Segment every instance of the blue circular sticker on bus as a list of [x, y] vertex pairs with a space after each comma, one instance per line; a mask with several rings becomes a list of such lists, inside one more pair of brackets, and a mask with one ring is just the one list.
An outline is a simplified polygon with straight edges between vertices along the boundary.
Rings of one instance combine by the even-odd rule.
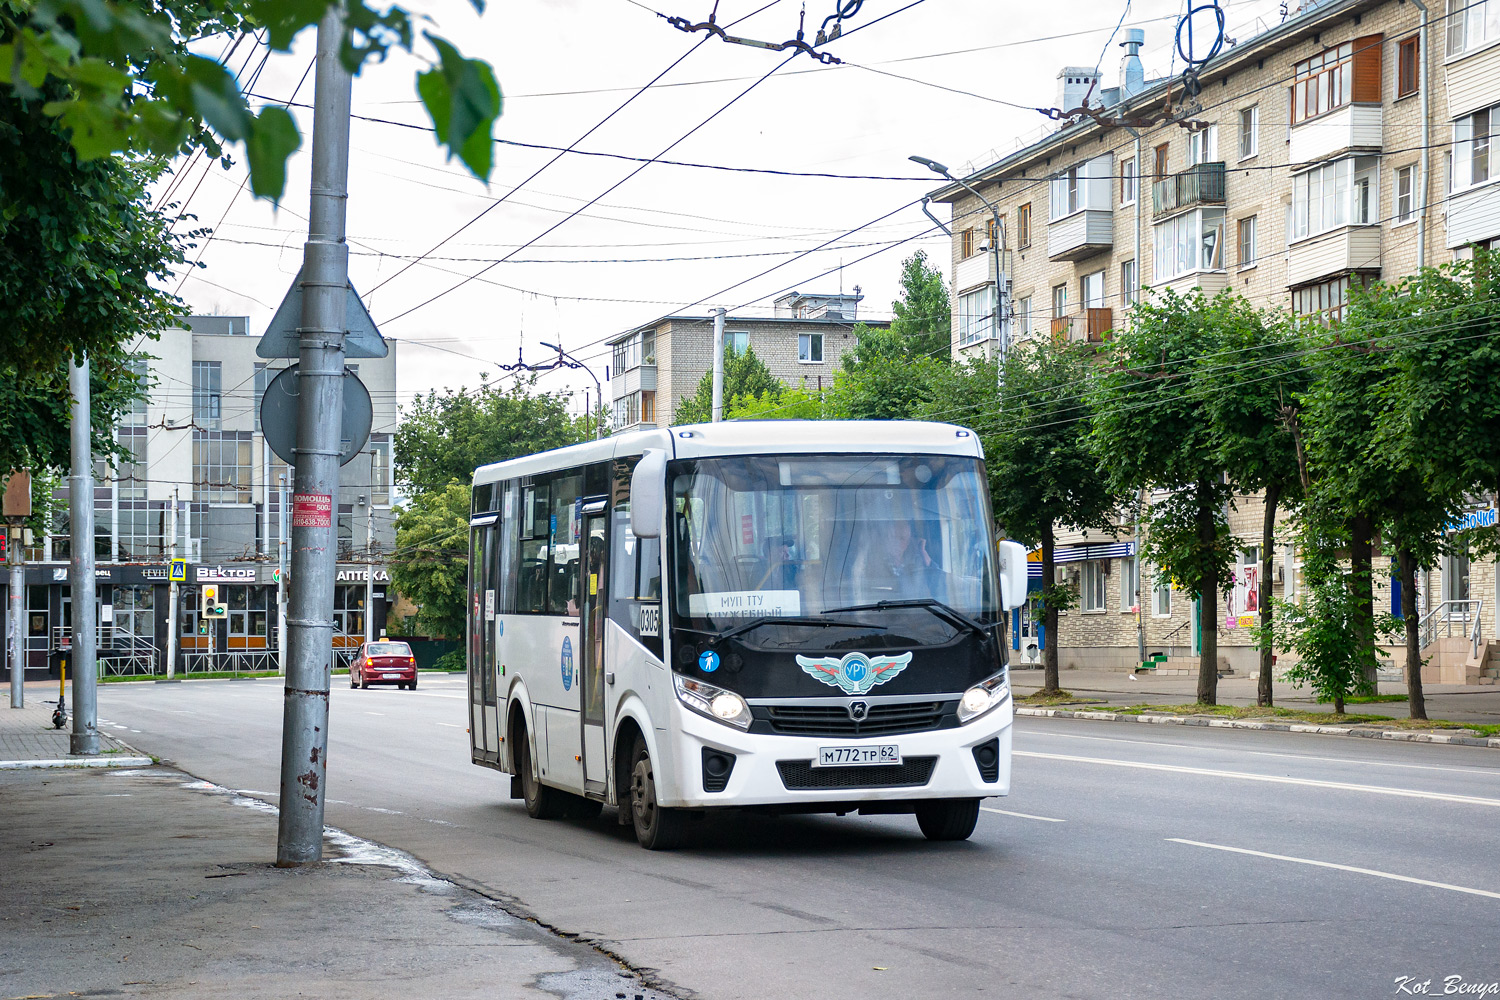
[[574, 676], [574, 665], [573, 652], [570, 637], [564, 636], [561, 652], [561, 673], [563, 686], [565, 691], [570, 691]]
[[699, 669], [706, 673], [711, 673], [717, 670], [720, 664], [720, 659], [718, 654], [710, 649], [700, 654], [698, 661]]

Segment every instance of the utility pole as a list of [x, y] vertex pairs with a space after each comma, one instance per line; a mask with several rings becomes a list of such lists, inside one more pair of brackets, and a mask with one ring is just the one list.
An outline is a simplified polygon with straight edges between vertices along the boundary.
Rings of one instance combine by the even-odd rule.
[[71, 428], [71, 455], [72, 471], [70, 487], [71, 563], [73, 694], [73, 729], [70, 739], [70, 753], [74, 755], [97, 755], [99, 751], [96, 696], [97, 686], [94, 520], [90, 409], [90, 363], [85, 356], [76, 364], [69, 363], [69, 380], [72, 399]]
[[289, 653], [285, 685], [277, 867], [291, 867], [320, 861], [324, 824], [336, 545], [336, 523], [348, 286], [348, 248], [345, 241], [350, 111], [352, 75], [339, 58], [344, 29], [342, 4], [330, 6], [318, 26], [308, 241], [304, 250], [302, 323], [299, 329], [299, 408], [295, 447], [291, 568], [298, 581], [288, 622]]
[[283, 472], [279, 475], [278, 554], [277, 595], [277, 630], [278, 672], [285, 677], [287, 660], [287, 612], [286, 593], [288, 566], [288, 546], [287, 477]]
[[714, 322], [714, 344], [711, 422], [721, 422], [723, 415], [724, 349], [724, 332], [726, 309], [722, 307], [713, 310]]
[[12, 470], [6, 481], [3, 504], [7, 537], [7, 560], [9, 564], [8, 607], [8, 660], [10, 667], [10, 695], [12, 708], [24, 708], [24, 680], [26, 653], [25, 638], [24, 519], [32, 514], [30, 470]]
[[178, 552], [177, 540], [178, 506], [178, 489], [174, 486], [170, 522], [170, 536], [168, 573], [169, 579], [169, 592], [167, 629], [166, 676], [169, 680], [175, 678], [175, 666], [178, 653], [179, 639], [178, 631], [180, 614], [179, 607], [179, 590], [174, 571]]
[[374, 615], [373, 611], [374, 593], [373, 527], [374, 511], [374, 470], [376, 454], [372, 448], [371, 455], [371, 470], [366, 519], [366, 566], [364, 622], [364, 642], [374, 642]]

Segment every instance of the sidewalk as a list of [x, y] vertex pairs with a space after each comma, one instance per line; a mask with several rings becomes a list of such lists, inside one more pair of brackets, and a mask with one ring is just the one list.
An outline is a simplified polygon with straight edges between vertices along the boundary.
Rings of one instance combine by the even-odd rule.
[[325, 863], [290, 870], [273, 867], [277, 821], [274, 808], [162, 766], [129, 769], [0, 771], [0, 857], [6, 857], [4, 907], [0, 914], [0, 997], [48, 998], [81, 995], [188, 998], [338, 997], [352, 1000], [438, 997], [669, 1000], [603, 954], [508, 913], [490, 899], [435, 876], [411, 857], [332, 830], [325, 837]]
[[[1098, 701], [1108, 705], [1163, 704], [1190, 704], [1196, 700], [1197, 676], [1192, 674], [1158, 676], [1148, 672], [1135, 673], [1095, 669], [1060, 670], [1060, 686], [1083, 701]], [[1494, 686], [1426, 685], [1424, 691], [1428, 716], [1434, 719], [1485, 724], [1500, 724], [1500, 689]], [[1220, 705], [1256, 705], [1257, 676], [1235, 675], [1219, 679], [1216, 696]], [[1274, 705], [1285, 708], [1332, 712], [1331, 704], [1319, 705], [1309, 689], [1295, 687], [1281, 680], [1273, 684]], [[1409, 705], [1405, 701], [1347, 705], [1347, 713], [1409, 718]], [[1016, 669], [1012, 664], [1012, 687], [1020, 697], [1041, 689], [1043, 681], [1042, 669]], [[1403, 682], [1383, 682], [1378, 685], [1380, 694], [1406, 694]]]
[[[0, 752], [0, 769], [75, 766], [137, 766], [152, 763], [150, 759], [114, 737], [100, 733], [100, 754], [96, 757], [75, 757], [70, 755], [70, 737], [72, 726], [71, 699], [68, 704], [69, 718], [63, 730], [54, 729], [51, 720], [57, 697], [56, 682], [49, 685], [38, 683], [28, 684], [25, 691], [25, 708], [17, 709], [10, 708], [8, 685], [0, 685]], [[1, 993], [4, 980], [0, 980]]]

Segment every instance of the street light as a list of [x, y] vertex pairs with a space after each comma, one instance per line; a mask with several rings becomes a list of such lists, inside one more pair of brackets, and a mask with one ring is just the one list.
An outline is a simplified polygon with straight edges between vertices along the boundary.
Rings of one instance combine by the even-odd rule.
[[[540, 346], [557, 351], [559, 358], [558, 365], [572, 369], [580, 369], [586, 372], [595, 381], [598, 405], [602, 406], [602, 385], [597, 377], [590, 368], [563, 350], [561, 346], [541, 341]], [[595, 439], [599, 441], [602, 437], [602, 427], [596, 415], [589, 414], [595, 425]]]
[[926, 157], [911, 155], [908, 159], [923, 166], [967, 190], [981, 201], [991, 212], [994, 225], [994, 235], [990, 242], [990, 248], [993, 265], [995, 288], [995, 303], [992, 312], [992, 331], [1002, 362], [1008, 353], [1008, 343], [1002, 332], [1001, 320], [1003, 297], [1001, 278], [1000, 247], [1004, 242], [1003, 222], [997, 207], [975, 188], [952, 174], [944, 164]]

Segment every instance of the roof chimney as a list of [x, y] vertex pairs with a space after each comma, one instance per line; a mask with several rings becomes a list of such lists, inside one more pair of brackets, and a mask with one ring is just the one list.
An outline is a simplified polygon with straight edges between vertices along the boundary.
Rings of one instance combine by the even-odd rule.
[[1057, 108], [1066, 113], [1082, 106], [1087, 95], [1090, 104], [1097, 107], [1103, 104], [1099, 86], [1101, 76], [1093, 67], [1065, 66], [1058, 72]]
[[1121, 99], [1126, 100], [1143, 90], [1145, 86], [1144, 70], [1139, 55], [1140, 48], [1144, 42], [1144, 29], [1133, 28], [1125, 30], [1125, 39], [1120, 45], [1127, 51], [1122, 60], [1119, 79], [1120, 83]]

